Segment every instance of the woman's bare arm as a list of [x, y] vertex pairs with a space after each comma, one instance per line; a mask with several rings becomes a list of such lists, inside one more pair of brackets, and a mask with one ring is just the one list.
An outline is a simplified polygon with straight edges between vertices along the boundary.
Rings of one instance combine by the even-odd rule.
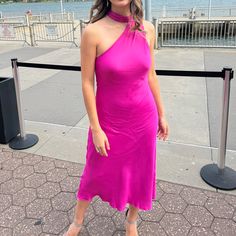
[[82, 85], [82, 89], [84, 100], [88, 115], [90, 123], [91, 130], [92, 132], [93, 142], [97, 151], [103, 156], [108, 156], [106, 148], [109, 150], [110, 146], [108, 139], [105, 133], [102, 129], [100, 125], [97, 113], [95, 94], [94, 87], [94, 78], [96, 53], [97, 41], [98, 41], [95, 27], [90, 23], [83, 32], [81, 40], [81, 67]]
[[148, 79], [150, 88], [155, 99], [156, 104], [158, 109], [158, 113], [160, 118], [165, 117], [164, 109], [161, 98], [160, 93], [160, 87], [159, 83], [158, 78], [155, 71], [154, 54], [154, 44], [156, 35], [155, 34], [155, 29], [152, 23], [145, 21], [147, 30], [149, 32], [150, 44], [151, 63], [151, 67], [149, 72]]
[[95, 97], [94, 84], [94, 70], [95, 66], [96, 48], [97, 40], [95, 31], [95, 27], [93, 25], [89, 24], [84, 30], [82, 34], [80, 50], [81, 58], [81, 67], [82, 85], [82, 89], [84, 100], [84, 101], [87, 111], [90, 123], [91, 130], [95, 131], [101, 129], [98, 118], [97, 114]]
[[167, 139], [169, 131], [168, 123], [166, 121], [164, 109], [160, 93], [160, 87], [158, 79], [155, 71], [154, 54], [154, 44], [156, 35], [155, 34], [155, 29], [152, 23], [147, 21], [145, 21], [148, 29], [148, 32], [150, 40], [150, 47], [151, 63], [151, 67], [148, 76], [148, 80], [149, 86], [151, 90], [155, 100], [158, 112], [159, 120], [159, 126], [158, 135], [159, 139], [163, 139], [164, 141]]

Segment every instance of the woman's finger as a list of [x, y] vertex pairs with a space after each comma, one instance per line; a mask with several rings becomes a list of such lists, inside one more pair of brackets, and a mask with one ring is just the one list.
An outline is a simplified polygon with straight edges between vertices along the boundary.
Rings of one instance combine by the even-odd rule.
[[166, 140], [168, 136], [168, 131], [169, 133], [168, 129], [168, 126], [166, 126], [166, 127], [165, 140]]
[[103, 156], [108, 156], [108, 154], [107, 154], [105, 146], [102, 146], [101, 148], [101, 152]]
[[106, 147], [109, 151], [110, 149], [110, 145], [108, 139], [106, 139], [105, 142]]
[[97, 153], [100, 153], [101, 155], [101, 148], [99, 146], [95, 146]]
[[166, 131], [165, 133], [166, 129], [164, 127], [162, 134], [162, 136], [161, 136], [164, 141], [166, 137]]
[[166, 132], [165, 132], [168, 137], [169, 132], [169, 128], [167, 124], [166, 128]]

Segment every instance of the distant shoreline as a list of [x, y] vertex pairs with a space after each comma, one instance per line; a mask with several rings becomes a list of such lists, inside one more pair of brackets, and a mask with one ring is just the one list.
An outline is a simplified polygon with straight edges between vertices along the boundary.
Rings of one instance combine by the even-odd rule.
[[[16, 2], [16, 0], [0, 0], [0, 17], [11, 17], [20, 16], [24, 15], [27, 11], [31, 11], [33, 15], [53, 14], [73, 12], [75, 16], [75, 19], [87, 18], [92, 5], [94, 2], [94, 0], [62, 0], [62, 5], [59, 0], [29, 0], [31, 2], [22, 2], [27, 0], [21, 0], [21, 2]], [[207, 16], [209, 12], [208, 7], [207, 0], [188, 0], [187, 2], [182, 0], [175, 0], [175, 4], [173, 4], [173, 0], [151, 0], [152, 4], [152, 15], [155, 17], [180, 17], [187, 16], [193, 7], [195, 7], [197, 16]], [[212, 6], [211, 17], [230, 16], [236, 16], [236, 6], [228, 5], [231, 4], [231, 0], [226, 0], [223, 4], [219, 5], [220, 0], [214, 0], [214, 4]], [[142, 0], [144, 4], [146, 0]]]
[[[55, 3], [61, 1], [59, 0], [37, 0], [39, 1], [35, 0], [27, 0], [27, 2], [25, 1], [15, 1], [9, 0], [11, 1], [7, 0], [0, 0], [1, 5], [2, 4], [21, 3], [27, 4], [28, 3], [47, 3], [47, 2], [51, 3]], [[70, 2], [90, 2], [93, 0], [79, 0], [67, 1], [69, 0], [65, 1], [66, 0], [62, 1], [65, 3]]]

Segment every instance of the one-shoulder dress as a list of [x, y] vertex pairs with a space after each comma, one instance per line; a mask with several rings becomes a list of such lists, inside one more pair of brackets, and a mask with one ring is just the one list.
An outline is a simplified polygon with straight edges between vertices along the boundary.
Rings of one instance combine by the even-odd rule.
[[124, 211], [128, 203], [142, 210], [152, 210], [152, 200], [156, 200], [156, 146], [158, 127], [158, 110], [152, 93], [148, 83], [148, 72], [151, 66], [151, 58], [149, 46], [146, 38], [143, 32], [136, 30], [131, 32], [130, 28], [134, 22], [133, 18], [129, 16], [123, 16], [111, 10], [107, 14], [114, 20], [127, 23], [125, 29], [115, 42], [104, 52], [96, 57], [95, 63], [96, 83], [96, 107], [100, 125], [107, 137], [110, 144], [110, 150], [106, 149], [109, 156], [102, 156], [97, 152], [93, 143], [91, 128], [88, 129], [86, 156], [86, 161], [76, 195], [77, 199], [91, 201], [96, 194], [105, 202], [109, 203], [111, 207], [115, 208], [120, 211]]

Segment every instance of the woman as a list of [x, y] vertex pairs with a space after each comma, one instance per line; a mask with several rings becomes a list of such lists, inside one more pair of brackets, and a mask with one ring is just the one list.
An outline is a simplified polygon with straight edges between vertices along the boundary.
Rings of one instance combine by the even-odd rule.
[[[126, 235], [133, 236], [138, 234], [136, 225], [139, 209], [146, 210], [152, 210], [152, 200], [156, 198], [156, 137], [166, 140], [168, 133], [168, 128], [160, 95], [159, 86], [154, 67], [154, 47], [155, 33], [153, 25], [149, 22], [143, 20], [142, 0], [96, 0], [90, 12], [90, 22], [83, 32], [81, 42], [81, 59], [82, 89], [85, 103], [90, 123], [88, 133], [86, 161], [77, 194], [77, 202], [74, 220], [67, 231], [66, 236], [75, 236], [80, 232], [86, 210], [94, 196], [98, 195], [102, 200], [109, 203], [111, 207], [123, 212], [128, 202], [130, 206], [126, 212]], [[96, 75], [97, 89], [95, 97], [94, 90], [94, 71]], [[92, 18], [94, 10], [98, 11]]]

